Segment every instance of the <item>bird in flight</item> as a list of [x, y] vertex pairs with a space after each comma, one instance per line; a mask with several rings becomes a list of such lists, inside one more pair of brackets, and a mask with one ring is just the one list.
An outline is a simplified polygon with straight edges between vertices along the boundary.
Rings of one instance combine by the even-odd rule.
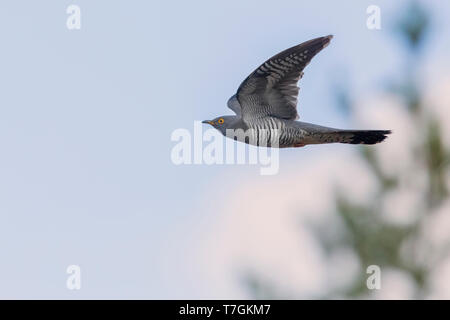
[[311, 144], [342, 143], [355, 144], [375, 144], [383, 141], [391, 131], [387, 130], [349, 130], [337, 129], [304, 122], [296, 121], [299, 117], [296, 109], [298, 92], [297, 82], [302, 78], [304, 69], [315, 55], [329, 44], [333, 36], [329, 35], [310, 40], [288, 49], [270, 58], [249, 75], [241, 84], [236, 93], [228, 101], [228, 107], [236, 113], [236, 115], [218, 117], [212, 120], [206, 120], [202, 122], [211, 125], [225, 136], [240, 141], [235, 132], [239, 130], [246, 133], [241, 141], [247, 143], [262, 146], [262, 134], [264, 131], [266, 139], [277, 139], [276, 143], [265, 142], [264, 146], [285, 148], [290, 147], [301, 147]]

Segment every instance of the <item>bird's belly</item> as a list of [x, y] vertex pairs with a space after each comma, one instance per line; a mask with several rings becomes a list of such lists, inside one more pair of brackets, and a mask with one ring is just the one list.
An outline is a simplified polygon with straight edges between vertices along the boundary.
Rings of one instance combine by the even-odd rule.
[[305, 146], [307, 137], [307, 132], [301, 129], [290, 127], [286, 127], [282, 132], [279, 142], [279, 148], [297, 147]]
[[275, 118], [269, 118], [259, 119], [257, 121], [247, 122], [248, 129], [246, 131], [237, 129], [231, 132], [231, 136], [227, 134], [228, 137], [251, 145], [266, 147], [277, 147], [281, 148], [292, 147], [296, 147], [301, 145], [306, 133], [302, 130], [294, 127], [288, 126], [282, 120]]

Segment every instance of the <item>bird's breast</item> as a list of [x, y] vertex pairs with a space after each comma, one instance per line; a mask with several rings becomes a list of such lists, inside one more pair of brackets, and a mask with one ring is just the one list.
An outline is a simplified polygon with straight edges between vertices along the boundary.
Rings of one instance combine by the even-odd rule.
[[265, 118], [246, 120], [245, 123], [246, 130], [245, 131], [245, 140], [237, 139], [241, 141], [252, 145], [263, 146], [276, 146], [281, 140], [286, 126], [283, 120], [271, 117], [265, 117]]

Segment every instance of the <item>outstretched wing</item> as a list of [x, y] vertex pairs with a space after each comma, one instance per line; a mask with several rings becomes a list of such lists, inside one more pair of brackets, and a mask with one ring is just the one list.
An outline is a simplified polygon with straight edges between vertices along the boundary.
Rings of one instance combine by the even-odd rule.
[[331, 35], [310, 40], [286, 50], [272, 57], [259, 67], [244, 80], [238, 89], [236, 96], [241, 109], [243, 119], [252, 119], [270, 116], [290, 120], [298, 119], [297, 107], [297, 98], [299, 89], [296, 84], [303, 75], [303, 70], [306, 66], [316, 54], [328, 45], [333, 36]]

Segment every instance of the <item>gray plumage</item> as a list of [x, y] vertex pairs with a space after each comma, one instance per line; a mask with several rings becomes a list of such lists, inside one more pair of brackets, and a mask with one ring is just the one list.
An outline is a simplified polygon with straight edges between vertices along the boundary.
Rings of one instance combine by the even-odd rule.
[[315, 55], [329, 44], [332, 35], [310, 40], [286, 50], [270, 58], [249, 75], [241, 84], [236, 93], [228, 101], [228, 107], [235, 112], [236, 116], [223, 116], [203, 122], [211, 125], [227, 137], [254, 145], [285, 148], [286, 147], [299, 147], [309, 144], [338, 143], [363, 144], [373, 144], [383, 141], [391, 131], [387, 130], [344, 130], [320, 126], [304, 122], [296, 121], [299, 117], [296, 108], [299, 89], [296, 84], [303, 77], [303, 70]]

